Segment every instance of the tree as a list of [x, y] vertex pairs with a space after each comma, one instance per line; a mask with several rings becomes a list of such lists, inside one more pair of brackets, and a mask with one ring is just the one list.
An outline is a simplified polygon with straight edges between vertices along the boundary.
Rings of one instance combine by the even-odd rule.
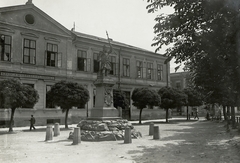
[[83, 108], [85, 104], [89, 101], [89, 93], [88, 91], [84, 86], [80, 85], [77, 83], [65, 81], [61, 81], [56, 83], [55, 83], [47, 93], [48, 101], [52, 101], [54, 105], [59, 106], [60, 106], [63, 112], [65, 112], [65, 128], [68, 128], [68, 126], [67, 122], [69, 109], [73, 108], [71, 107], [76, 107]]
[[23, 106], [27, 106], [28, 108], [32, 108], [38, 101], [39, 97], [38, 92], [33, 88], [29, 86], [21, 84], [18, 80], [12, 79], [8, 79], [6, 80], [0, 81], [0, 108], [11, 108], [11, 115], [9, 127], [9, 132], [12, 132], [13, 130], [14, 115], [15, 111], [17, 108], [21, 108]]
[[116, 108], [120, 107], [124, 109], [127, 107], [128, 107], [129, 103], [129, 101], [128, 101], [124, 92], [120, 90], [113, 90], [113, 95], [114, 107]]
[[140, 109], [139, 120], [139, 124], [141, 124], [141, 122], [142, 110], [148, 106], [159, 106], [161, 102], [161, 99], [157, 92], [154, 90], [149, 89], [149, 88], [144, 87], [142, 88], [136, 88], [133, 90], [131, 99], [133, 100], [133, 105]]
[[199, 106], [203, 104], [202, 98], [200, 93], [198, 92], [194, 89], [190, 87], [188, 87], [183, 90], [183, 91], [187, 97], [186, 101], [187, 111], [187, 120], [189, 120], [190, 119], [189, 114], [188, 106]]
[[166, 122], [168, 122], [168, 113], [169, 109], [171, 109], [182, 106], [185, 104], [186, 99], [186, 95], [181, 91], [175, 88], [170, 87], [166, 86], [167, 87], [162, 87], [158, 92], [158, 93], [161, 97], [161, 103], [160, 107], [165, 109], [166, 111]]
[[[239, 40], [239, 30], [240, 24], [239, 20], [240, 12], [239, 14], [240, 1], [232, 0], [191, 0], [148, 0], [149, 4], [147, 8], [149, 12], [154, 12], [166, 6], [171, 6], [174, 10], [173, 14], [165, 15], [160, 15], [156, 17], [156, 24], [154, 27], [155, 36], [153, 46], [157, 46], [156, 51], [160, 50], [163, 45], [174, 45], [169, 47], [164, 55], [168, 56], [168, 59], [175, 58], [177, 63], [181, 63], [184, 62], [185, 68], [193, 73], [193, 81], [195, 82], [195, 86], [200, 88], [206, 95], [211, 94], [208, 100], [213, 101], [220, 101], [228, 96], [236, 100], [231, 105], [235, 105], [238, 103], [240, 95], [240, 69], [238, 68], [240, 61]], [[228, 95], [224, 93], [228, 91]]]
[[[214, 0], [210, 1], [204, 0], [190, 0], [192, 1], [184, 0], [148, 0], [149, 4], [147, 7], [149, 13], [156, 12], [166, 6], [171, 6], [174, 10], [172, 14], [167, 15], [161, 14], [156, 17], [156, 24], [154, 27], [154, 32], [156, 36], [152, 45], [157, 47], [156, 51], [160, 50], [163, 45], [167, 46], [172, 44], [174, 45], [167, 48], [165, 55], [171, 57], [175, 57], [178, 64], [184, 61], [192, 61], [195, 63], [199, 58], [203, 57], [202, 52], [206, 52], [207, 49], [211, 49], [215, 51], [216, 54], [222, 51], [219, 49], [226, 49], [230, 46], [234, 44], [237, 29], [236, 25], [237, 15], [237, 10], [234, 6], [234, 0]], [[221, 43], [222, 46], [216, 46], [215, 42], [216, 43]], [[222, 53], [223, 57], [229, 55]], [[214, 46], [215, 49], [211, 48], [211, 46]], [[229, 41], [233, 41], [232, 43]]]

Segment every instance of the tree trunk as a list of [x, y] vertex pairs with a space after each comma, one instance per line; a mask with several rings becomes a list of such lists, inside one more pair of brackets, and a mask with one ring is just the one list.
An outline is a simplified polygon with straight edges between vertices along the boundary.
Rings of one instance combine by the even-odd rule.
[[235, 121], [236, 123], [235, 118], [235, 107], [233, 106], [231, 106], [231, 116], [232, 128], [236, 128], [236, 126]]
[[187, 120], [189, 120], [189, 109], [187, 104]]
[[141, 120], [142, 112], [143, 108], [140, 108], [139, 120], [139, 124], [142, 124]]
[[224, 120], [227, 120], [226, 110], [226, 106], [223, 106], [223, 112]]
[[9, 132], [12, 132], [13, 131], [13, 127], [12, 127], [14, 123], [13, 119], [14, 117], [14, 115], [16, 108], [11, 108], [11, 116], [9, 126]]
[[169, 109], [167, 107], [166, 112], [166, 123], [168, 123], [168, 111]]
[[230, 108], [231, 107], [227, 106], [227, 113], [228, 121], [230, 118]]
[[66, 109], [65, 120], [65, 128], [68, 129], [68, 123], [67, 122], [69, 109]]
[[228, 126], [230, 123], [230, 108], [231, 107], [227, 106], [227, 120]]

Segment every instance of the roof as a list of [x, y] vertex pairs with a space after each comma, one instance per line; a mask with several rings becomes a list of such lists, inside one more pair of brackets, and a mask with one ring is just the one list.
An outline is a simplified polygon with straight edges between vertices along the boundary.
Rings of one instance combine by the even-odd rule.
[[[70, 32], [71, 32], [77, 36], [79, 37], [88, 39], [93, 40], [104, 43], [108, 43], [108, 40], [104, 38], [99, 37], [87, 34], [79, 32], [73, 30], [69, 30], [62, 25], [58, 22], [52, 18], [40, 9], [33, 4], [32, 1], [33, 0], [28, 0], [25, 5], [20, 5], [4, 7], [0, 8], [0, 12], [12, 11], [17, 10], [29, 9], [30, 8], [34, 10], [43, 16], [47, 19], [51, 21], [59, 27], [64, 31], [70, 34]], [[164, 55], [151, 51], [141, 48], [130, 45], [116, 41], [112, 40], [111, 43], [118, 46], [132, 49], [148, 53], [155, 54], [156, 54], [160, 56], [165, 57]]]
[[0, 7], [0, 13], [3, 12], [14, 11], [21, 10], [32, 9], [37, 12], [37, 13], [41, 15], [46, 19], [50, 21], [57, 26], [63, 31], [69, 35], [71, 34], [69, 30], [61, 24], [55, 20], [50, 16], [40, 9], [33, 4], [31, 0], [30, 0], [24, 5], [20, 5], [10, 6], [4, 7]]
[[[102, 42], [103, 43], [108, 43], [108, 40], [104, 38], [99, 37], [87, 34], [75, 31], [72, 30], [72, 34], [73, 32], [76, 36], [89, 39]], [[115, 45], [119, 46], [133, 49], [142, 51], [146, 52], [151, 53], [162, 55], [163, 54], [155, 53], [154, 52], [141, 48], [137, 47], [123, 43], [117, 41], [111, 40], [111, 42], [114, 46]]]

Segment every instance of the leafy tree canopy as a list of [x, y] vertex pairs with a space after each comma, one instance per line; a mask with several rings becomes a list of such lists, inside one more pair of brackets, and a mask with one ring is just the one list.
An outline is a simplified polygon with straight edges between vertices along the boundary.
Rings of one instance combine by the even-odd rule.
[[8, 79], [0, 82], [0, 108], [19, 108], [23, 106], [33, 107], [38, 101], [39, 97], [38, 92], [33, 88], [29, 86], [21, 84], [18, 80], [12, 79]]
[[87, 89], [83, 86], [76, 83], [65, 81], [60, 81], [52, 86], [50, 91], [47, 92], [47, 97], [49, 98], [48, 100], [53, 102], [55, 105], [60, 106], [63, 110], [64, 112], [66, 109], [70, 109], [74, 106], [75, 107], [83, 107], [89, 100], [89, 93]]
[[167, 87], [162, 87], [158, 92], [158, 93], [161, 97], [161, 103], [160, 107], [167, 109], [171, 108], [175, 108], [181, 106], [183, 106], [185, 103], [187, 97], [186, 96], [183, 92], [175, 88], [169, 87], [165, 86]]
[[[147, 8], [149, 12], [155, 12], [166, 6], [171, 6], [174, 11], [172, 14], [167, 15], [161, 14], [156, 17], [156, 24], [154, 27], [154, 31], [156, 36], [152, 45], [157, 47], [156, 51], [160, 50], [163, 45], [169, 46], [164, 55], [168, 56], [168, 59], [175, 58], [177, 63], [181, 63], [184, 62], [186, 69], [191, 71], [194, 84], [207, 96], [209, 101], [213, 102], [225, 100], [230, 97], [236, 101], [239, 100], [240, 94], [240, 71], [239, 67], [240, 63], [239, 50], [239, 39], [238, 35], [240, 27], [240, 15], [239, 13], [240, 1], [232, 0], [148, 0], [149, 4]], [[228, 100], [223, 103], [230, 103]]]
[[191, 106], [199, 106], [203, 104], [203, 100], [202, 96], [199, 92], [192, 88], [188, 87], [184, 89], [183, 92], [187, 95], [186, 104], [186, 105]]
[[113, 90], [113, 94], [114, 106], [115, 108], [120, 107], [124, 109], [129, 105], [129, 102], [127, 98], [126, 99], [126, 95], [123, 91], [119, 90]]
[[132, 95], [133, 105], [140, 109], [146, 108], [148, 106], [159, 106], [161, 102], [161, 99], [157, 92], [154, 90], [152, 90], [148, 88], [144, 87], [145, 88], [135, 88], [133, 91]]
[[[147, 7], [148, 12], [155, 12], [161, 9], [166, 6], [171, 6], [175, 11], [171, 14], [167, 15], [161, 14], [156, 17], [156, 24], [154, 27], [154, 31], [156, 35], [154, 39], [155, 42], [152, 45], [157, 47], [156, 51], [160, 50], [163, 45], [173, 45], [168, 48], [165, 54], [170, 57], [175, 57], [177, 63], [185, 61], [195, 62], [205, 54], [211, 54], [207, 52], [210, 49], [214, 49], [214, 51], [221, 52], [221, 49], [226, 49], [227, 46], [229, 46], [229, 40], [233, 41], [232, 38], [235, 37], [237, 29], [236, 24], [237, 11], [234, 4], [236, 2], [233, 0], [165, 0], [148, 0], [149, 4]], [[219, 46], [214, 43], [218, 43], [224, 46]], [[226, 57], [227, 54], [222, 54], [222, 57]], [[220, 35], [216, 35], [217, 32]]]

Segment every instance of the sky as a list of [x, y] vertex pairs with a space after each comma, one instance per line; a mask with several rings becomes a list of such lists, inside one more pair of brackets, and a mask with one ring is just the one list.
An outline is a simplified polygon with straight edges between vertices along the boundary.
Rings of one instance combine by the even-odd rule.
[[[148, 5], [147, 0], [32, 0], [33, 4], [68, 29], [71, 30], [75, 23], [75, 31], [100, 37], [107, 38], [106, 31], [108, 32], [110, 38], [116, 41], [131, 45], [137, 47], [145, 49], [154, 52], [157, 47], [150, 46], [152, 45], [154, 36], [155, 36], [153, 28], [156, 23], [154, 19], [158, 14], [163, 13], [170, 13], [172, 12], [171, 8], [167, 8], [160, 11], [156, 13], [148, 13], [146, 7]], [[12, 6], [25, 4], [28, 0], [0, 0], [0, 7]], [[174, 68], [177, 65], [171, 60], [170, 65], [170, 72], [174, 72]], [[157, 52], [163, 54], [166, 48], [164, 48]]]

